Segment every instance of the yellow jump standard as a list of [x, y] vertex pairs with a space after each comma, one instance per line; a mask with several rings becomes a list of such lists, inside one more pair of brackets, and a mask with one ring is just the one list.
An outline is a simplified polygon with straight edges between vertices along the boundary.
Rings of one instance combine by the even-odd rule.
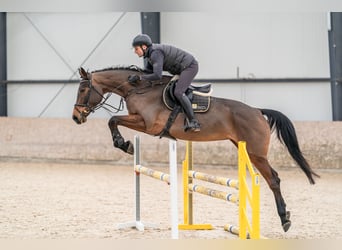
[[[238, 142], [238, 150], [239, 180], [233, 180], [228, 178], [209, 175], [204, 173], [193, 171], [193, 165], [192, 142], [187, 142], [186, 147], [186, 156], [183, 162], [183, 183], [184, 205], [184, 224], [179, 225], [179, 229], [184, 230], [204, 230], [213, 228], [211, 224], [193, 224], [193, 206], [192, 193], [197, 192], [206, 195], [224, 200], [233, 202], [239, 205], [239, 224], [240, 229], [231, 225], [226, 225], [224, 229], [239, 236], [240, 239], [260, 239], [260, 197], [259, 174], [255, 172], [250, 161], [246, 148], [246, 142]], [[193, 179], [197, 179], [234, 188], [239, 190], [238, 195], [231, 194], [221, 191], [216, 190], [193, 184]], [[246, 167], [251, 177], [252, 185], [252, 190], [250, 193], [246, 178]], [[252, 220], [250, 224], [246, 210], [247, 200], [250, 205], [252, 213]]]

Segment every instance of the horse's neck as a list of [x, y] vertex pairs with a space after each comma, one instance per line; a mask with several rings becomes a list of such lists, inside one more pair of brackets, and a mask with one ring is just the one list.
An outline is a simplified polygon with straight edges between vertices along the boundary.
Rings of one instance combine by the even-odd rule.
[[122, 96], [124, 94], [126, 86], [125, 87], [129, 74], [130, 76], [130, 73], [125, 71], [115, 72], [107, 71], [109, 72], [103, 72], [97, 73], [93, 76], [96, 80], [97, 83], [104, 93], [111, 92], [115, 93]]

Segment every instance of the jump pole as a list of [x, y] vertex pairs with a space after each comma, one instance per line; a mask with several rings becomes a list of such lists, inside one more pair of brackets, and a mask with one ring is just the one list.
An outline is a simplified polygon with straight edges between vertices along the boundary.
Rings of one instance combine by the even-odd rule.
[[141, 212], [140, 199], [140, 176], [141, 174], [149, 176], [153, 178], [161, 180], [166, 182], [170, 184], [171, 220], [171, 239], [178, 239], [178, 198], [177, 191], [178, 193], [177, 184], [177, 152], [176, 141], [169, 140], [169, 162], [170, 174], [165, 174], [161, 172], [141, 166], [140, 137], [137, 135], [135, 135], [134, 140], [134, 158], [135, 192], [135, 221], [124, 223], [119, 224], [117, 228], [119, 229], [128, 228], [135, 228], [140, 231], [144, 231], [146, 227], [154, 228], [158, 228], [157, 224], [151, 223], [144, 223], [141, 221], [140, 210]]

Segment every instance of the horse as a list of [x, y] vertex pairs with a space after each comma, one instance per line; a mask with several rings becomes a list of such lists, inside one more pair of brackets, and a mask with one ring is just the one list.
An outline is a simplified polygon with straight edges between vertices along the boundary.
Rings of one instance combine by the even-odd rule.
[[[291, 225], [290, 212], [286, 210], [286, 204], [281, 193], [280, 184], [280, 179], [277, 172], [273, 169], [268, 161], [267, 156], [271, 134], [275, 129], [278, 140], [284, 144], [291, 156], [307, 177], [310, 184], [316, 184], [313, 176], [320, 177], [311, 168], [300, 149], [295, 129], [289, 118], [282, 113], [276, 110], [255, 108], [241, 102], [234, 100], [219, 98], [210, 96], [210, 109], [205, 113], [195, 113], [201, 125], [200, 132], [184, 131], [184, 114], [180, 112], [169, 130], [169, 135], [176, 139], [201, 142], [202, 141], [229, 140], [237, 147], [239, 141], [246, 141], [247, 151], [251, 161], [266, 181], [273, 194], [283, 230], [287, 232]], [[132, 142], [124, 140], [117, 126], [122, 126], [154, 136], [159, 135], [163, 129], [171, 112], [164, 104], [162, 98], [163, 89], [170, 82], [171, 76], [163, 75], [161, 79], [156, 81], [139, 80], [135, 85], [128, 82], [128, 76], [132, 74], [144, 74], [143, 70], [137, 67], [123, 67], [118, 66], [95, 71], [87, 72], [81, 67], [79, 73], [81, 78], [78, 90], [76, 102], [73, 109], [72, 118], [77, 124], [85, 123], [89, 114], [106, 104], [104, 96], [107, 93], [115, 93], [123, 98], [127, 107], [128, 115], [115, 115], [110, 118], [108, 124], [112, 137], [114, 146], [129, 154], [133, 154], [134, 150]]]

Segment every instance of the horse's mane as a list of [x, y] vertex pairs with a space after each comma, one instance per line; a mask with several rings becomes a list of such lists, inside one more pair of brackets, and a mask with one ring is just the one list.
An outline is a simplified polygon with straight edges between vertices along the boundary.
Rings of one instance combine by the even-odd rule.
[[135, 65], [126, 66], [120, 65], [118, 66], [109, 67], [97, 70], [92, 71], [91, 73], [101, 72], [115, 70], [127, 70], [139, 72], [144, 72], [142, 73], [146, 72], [145, 70]]
[[[135, 65], [126, 66], [120, 65], [118, 66], [114, 66], [101, 69], [92, 71], [91, 73], [103, 72], [107, 71], [118, 70], [122, 70], [133, 71], [143, 73], [151, 73]], [[167, 75], [163, 75], [163, 77], [171, 77], [173, 76]]]

